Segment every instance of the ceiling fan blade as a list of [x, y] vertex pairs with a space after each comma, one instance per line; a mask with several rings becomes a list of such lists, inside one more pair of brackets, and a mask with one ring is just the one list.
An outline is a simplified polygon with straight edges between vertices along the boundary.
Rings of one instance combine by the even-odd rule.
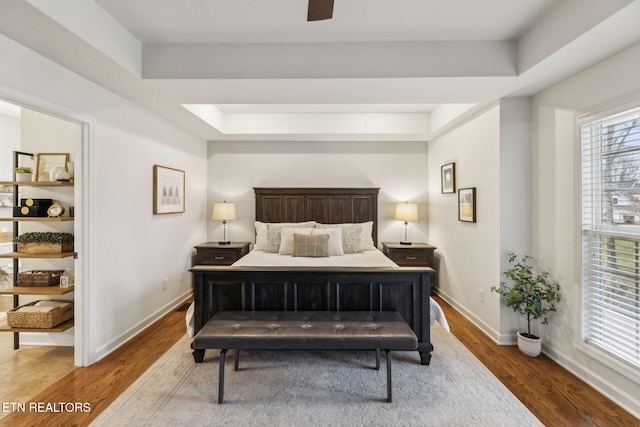
[[308, 14], [307, 21], [313, 21], [330, 19], [332, 18], [333, 10], [334, 0], [309, 0], [308, 5]]

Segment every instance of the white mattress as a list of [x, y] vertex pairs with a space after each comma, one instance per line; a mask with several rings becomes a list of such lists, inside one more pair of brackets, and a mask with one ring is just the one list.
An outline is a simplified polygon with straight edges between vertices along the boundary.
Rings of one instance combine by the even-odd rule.
[[[282, 255], [260, 251], [252, 251], [234, 263], [233, 266], [256, 267], [263, 267], [267, 266], [280, 267], [285, 267], [289, 266], [298, 267], [399, 267], [379, 250], [370, 250], [357, 254], [349, 254], [341, 256], [335, 256], [315, 258], [309, 257], [294, 257], [290, 255]], [[443, 311], [436, 301], [430, 298], [430, 325], [432, 328], [437, 320], [445, 330], [450, 331]]]
[[356, 254], [348, 254], [340, 256], [320, 257], [316, 258], [310, 257], [294, 257], [290, 255], [283, 255], [261, 251], [252, 251], [234, 263], [233, 266], [258, 267], [270, 266], [281, 267], [291, 266], [298, 267], [399, 267], [379, 250], [369, 250]]

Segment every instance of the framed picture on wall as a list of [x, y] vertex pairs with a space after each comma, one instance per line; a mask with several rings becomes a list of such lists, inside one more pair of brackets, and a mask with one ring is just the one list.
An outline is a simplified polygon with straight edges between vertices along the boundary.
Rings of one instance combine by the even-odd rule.
[[449, 163], [441, 166], [441, 191], [443, 194], [448, 193], [456, 193], [455, 180], [455, 163]]
[[476, 188], [475, 187], [471, 188], [462, 188], [458, 190], [459, 203], [458, 204], [458, 217], [459, 221], [468, 222], [476, 222]]
[[153, 214], [160, 214], [181, 213], [185, 211], [185, 171], [158, 165], [154, 165], [154, 181]]
[[36, 174], [36, 181], [45, 181], [43, 182], [55, 181], [55, 179], [51, 179], [51, 171], [58, 167], [64, 169], [62, 170], [67, 171], [67, 166], [69, 159], [69, 153], [37, 153]]

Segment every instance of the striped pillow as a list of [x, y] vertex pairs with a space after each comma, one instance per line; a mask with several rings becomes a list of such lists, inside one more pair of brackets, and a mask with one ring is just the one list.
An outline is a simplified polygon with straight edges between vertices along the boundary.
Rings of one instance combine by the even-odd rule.
[[297, 233], [293, 233], [294, 241], [294, 247], [292, 255], [295, 257], [329, 257], [329, 235], [327, 234], [309, 235]]

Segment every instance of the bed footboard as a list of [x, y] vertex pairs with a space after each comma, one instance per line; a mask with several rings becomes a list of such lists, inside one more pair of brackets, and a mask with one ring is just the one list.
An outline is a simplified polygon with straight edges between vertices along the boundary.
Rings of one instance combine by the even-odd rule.
[[[279, 267], [241, 267], [196, 265], [190, 270], [193, 274], [194, 308], [194, 329], [196, 334], [216, 312], [223, 311], [398, 311], [418, 337], [418, 348], [422, 364], [429, 364], [433, 347], [430, 341], [430, 276], [435, 271], [428, 267], [374, 268], [346, 267], [339, 268]], [[201, 362], [204, 356], [204, 350], [194, 350], [193, 355], [196, 362]]]

